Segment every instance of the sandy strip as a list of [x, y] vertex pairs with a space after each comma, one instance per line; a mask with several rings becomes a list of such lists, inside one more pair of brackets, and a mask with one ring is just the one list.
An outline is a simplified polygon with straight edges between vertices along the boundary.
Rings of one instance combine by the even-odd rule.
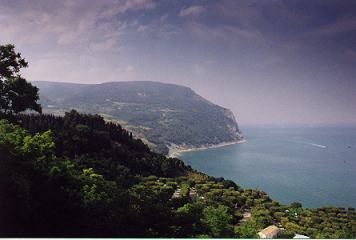
[[204, 145], [200, 147], [185, 146], [171, 145], [170, 149], [169, 147], [169, 152], [167, 156], [168, 157], [174, 158], [175, 157], [179, 157], [180, 154], [184, 152], [197, 151], [205, 150], [214, 148], [218, 148], [235, 144], [238, 144], [246, 142], [245, 138], [241, 140], [239, 140], [228, 142], [223, 142], [219, 144], [214, 144]]

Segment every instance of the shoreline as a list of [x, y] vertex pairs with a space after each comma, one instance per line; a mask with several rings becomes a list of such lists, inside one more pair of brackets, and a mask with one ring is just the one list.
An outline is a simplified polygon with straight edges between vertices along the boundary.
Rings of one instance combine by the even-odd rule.
[[236, 144], [240, 144], [246, 142], [245, 138], [240, 140], [237, 140], [228, 142], [224, 142], [217, 144], [204, 145], [199, 147], [185, 146], [179, 146], [174, 144], [169, 147], [169, 152], [166, 156], [169, 158], [175, 158], [179, 157], [181, 153], [195, 151], [200, 151], [210, 149], [218, 148]]

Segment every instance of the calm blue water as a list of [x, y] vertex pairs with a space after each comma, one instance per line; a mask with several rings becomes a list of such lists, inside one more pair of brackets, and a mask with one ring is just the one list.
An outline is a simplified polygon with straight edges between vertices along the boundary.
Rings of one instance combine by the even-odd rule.
[[295, 201], [301, 202], [304, 207], [318, 207], [328, 205], [348, 207], [356, 207], [356, 127], [352, 128], [333, 127], [315, 128], [307, 127], [303, 128], [243, 128], [243, 133], [246, 138], [247, 142], [214, 149], [183, 153], [179, 157], [194, 168], [213, 176], [234, 180], [239, 185], [245, 188], [257, 188], [263, 190], [269, 194], [271, 198], [285, 204]]

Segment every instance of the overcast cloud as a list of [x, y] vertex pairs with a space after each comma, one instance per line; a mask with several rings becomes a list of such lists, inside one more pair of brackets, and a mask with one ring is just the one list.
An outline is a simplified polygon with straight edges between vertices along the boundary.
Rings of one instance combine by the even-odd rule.
[[356, 124], [356, 1], [304, 0], [232, 1], [164, 1], [142, 0], [75, 0], [71, 1], [31, 0], [0, 0], [0, 43], [13, 43], [29, 62], [29, 67], [22, 74], [31, 81], [39, 80], [88, 83], [143, 80], [167, 82], [188, 86], [204, 97], [218, 104], [231, 109], [241, 124], [342, 123]]

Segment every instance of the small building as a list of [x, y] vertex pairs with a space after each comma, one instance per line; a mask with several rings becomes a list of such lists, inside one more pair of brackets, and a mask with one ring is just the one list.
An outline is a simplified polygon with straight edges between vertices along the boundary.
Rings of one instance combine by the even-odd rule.
[[181, 189], [179, 188], [173, 193], [172, 198], [179, 198], [180, 196]]
[[197, 197], [197, 193], [195, 188], [193, 187], [189, 189], [189, 194], [190, 198], [196, 199], [195, 198]]
[[280, 230], [277, 226], [272, 225], [264, 229], [259, 232], [258, 233], [259, 237], [262, 238], [273, 238], [277, 236], [279, 234]]
[[293, 239], [309, 239], [309, 237], [307, 236], [295, 233], [295, 237], [294, 235]]

